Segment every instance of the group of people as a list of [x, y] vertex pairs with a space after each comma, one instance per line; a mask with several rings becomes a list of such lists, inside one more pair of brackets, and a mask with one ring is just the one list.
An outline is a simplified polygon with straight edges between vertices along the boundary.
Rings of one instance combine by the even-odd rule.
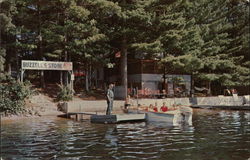
[[151, 103], [149, 106], [147, 110], [149, 111], [158, 112], [166, 112], [171, 110], [175, 110], [175, 107], [170, 107], [166, 106], [166, 104], [167, 103], [163, 102], [163, 105], [160, 107], [157, 106], [157, 103], [155, 103], [154, 107]]
[[236, 94], [237, 94], [237, 90], [235, 89], [225, 89], [224, 91], [224, 95], [229, 96]]
[[[110, 84], [108, 89], [106, 93], [107, 102], [107, 106], [106, 115], [111, 115], [112, 113], [114, 97], [114, 92], [113, 90], [114, 84]], [[166, 112], [171, 110], [175, 110], [177, 108], [173, 107], [170, 107], [166, 106], [166, 104], [164, 101], [162, 106], [158, 108], [157, 103], [155, 103], [154, 107], [151, 103], [148, 108], [147, 106], [146, 108], [148, 111], [159, 112]], [[131, 104], [130, 100], [130, 96], [129, 95], [126, 99], [125, 104], [125, 109], [127, 109]]]

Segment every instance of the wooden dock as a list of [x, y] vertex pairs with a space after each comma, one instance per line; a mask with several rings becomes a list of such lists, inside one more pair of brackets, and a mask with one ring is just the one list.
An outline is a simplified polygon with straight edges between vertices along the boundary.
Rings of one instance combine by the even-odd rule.
[[77, 121], [86, 120], [90, 120], [90, 122], [95, 123], [118, 123], [142, 121], [146, 121], [146, 114], [142, 113], [143, 114], [121, 114], [107, 115], [101, 114], [97, 114], [97, 112], [69, 112], [69, 113], [62, 115], [59, 116], [61, 117], [70, 118], [75, 120]]
[[85, 120], [89, 120], [91, 115], [97, 115], [97, 112], [69, 112], [63, 115], [60, 115], [60, 117], [68, 118], [73, 119], [77, 121]]
[[146, 114], [119, 114], [115, 115], [91, 115], [90, 120], [93, 123], [119, 123], [141, 121], [146, 121]]

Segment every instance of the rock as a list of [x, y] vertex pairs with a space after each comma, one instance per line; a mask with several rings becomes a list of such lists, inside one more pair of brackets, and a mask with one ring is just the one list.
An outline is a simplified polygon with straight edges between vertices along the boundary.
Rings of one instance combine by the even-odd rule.
[[41, 112], [45, 112], [45, 107], [41, 107], [40, 110]]
[[40, 111], [35, 111], [34, 115], [39, 116], [40, 116], [42, 115], [38, 112]]
[[33, 114], [32, 110], [28, 110], [28, 112], [30, 115], [34, 115]]

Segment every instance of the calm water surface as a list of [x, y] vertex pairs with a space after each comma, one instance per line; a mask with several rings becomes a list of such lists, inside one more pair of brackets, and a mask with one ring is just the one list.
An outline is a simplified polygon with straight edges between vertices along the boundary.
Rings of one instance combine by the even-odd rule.
[[193, 118], [193, 126], [168, 127], [163, 124], [133, 123], [105, 125], [99, 124], [92, 124], [87, 121], [83, 122], [76, 122], [71, 120], [53, 117], [44, 117], [33, 119], [27, 119], [15, 122], [3, 122], [2, 127], [1, 140], [2, 138], [1, 155], [3, 159], [29, 160], [42, 159], [67, 159], [71, 160], [84, 159], [108, 159], [146, 159], [175, 160], [247, 160], [250, 156], [250, 112], [230, 111], [195, 110]]

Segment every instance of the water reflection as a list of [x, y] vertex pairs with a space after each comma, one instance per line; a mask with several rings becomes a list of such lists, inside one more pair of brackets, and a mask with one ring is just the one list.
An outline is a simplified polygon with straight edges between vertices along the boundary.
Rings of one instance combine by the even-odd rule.
[[65, 119], [51, 117], [19, 121], [17, 122], [4, 123], [2, 126], [2, 157], [5, 159], [81, 159], [162, 159], [174, 159], [172, 160], [186, 159], [246, 159], [250, 157], [250, 153], [249, 149], [250, 145], [250, 127], [249, 123], [250, 119], [250, 112], [230, 111], [195, 110], [193, 118], [193, 126], [182, 125], [176, 127], [166, 126], [165, 124], [147, 123], [128, 123], [112, 125], [92, 124], [87, 121], [83, 122], [77, 122]]

